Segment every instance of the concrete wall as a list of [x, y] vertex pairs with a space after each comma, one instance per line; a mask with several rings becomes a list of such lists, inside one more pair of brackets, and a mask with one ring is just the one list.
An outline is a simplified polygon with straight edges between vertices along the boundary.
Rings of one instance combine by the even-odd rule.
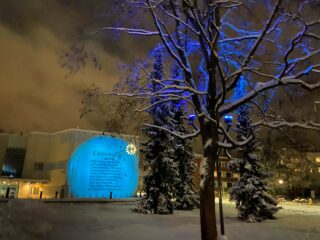
[[[45, 170], [46, 166], [49, 161], [50, 155], [51, 154], [50, 147], [51, 139], [49, 135], [45, 134], [30, 134], [27, 145], [27, 151], [22, 174], [22, 178], [33, 179], [49, 179], [49, 173]], [[44, 169], [43, 171], [37, 170], [34, 169], [35, 163], [37, 162], [44, 163]]]
[[2, 174], [2, 167], [4, 162], [6, 150], [8, 145], [9, 137], [11, 135], [7, 134], [0, 134], [0, 177]]

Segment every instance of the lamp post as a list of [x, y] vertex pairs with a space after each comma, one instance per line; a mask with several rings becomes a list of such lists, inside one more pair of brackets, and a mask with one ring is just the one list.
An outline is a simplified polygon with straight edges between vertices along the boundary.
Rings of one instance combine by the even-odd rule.
[[[222, 197], [222, 190], [221, 171], [221, 163], [219, 157], [221, 152], [221, 148], [219, 148], [217, 155], [218, 157], [216, 167], [217, 165], [217, 178], [218, 182], [219, 198], [219, 209], [220, 223], [221, 235], [225, 235], [224, 222], [223, 212]], [[227, 127], [226, 131], [228, 132], [230, 128], [232, 125], [233, 119], [232, 115], [228, 115], [224, 116], [224, 121]], [[226, 136], [225, 135], [222, 142], [225, 142], [226, 138]]]

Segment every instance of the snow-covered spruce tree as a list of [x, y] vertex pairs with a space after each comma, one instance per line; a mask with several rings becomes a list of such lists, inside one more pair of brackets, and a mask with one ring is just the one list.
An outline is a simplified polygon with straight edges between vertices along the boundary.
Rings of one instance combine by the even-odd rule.
[[[176, 137], [174, 149], [175, 149], [175, 159], [178, 169], [179, 176], [176, 182], [175, 191], [175, 195], [174, 193], [176, 199], [175, 208], [181, 210], [191, 210], [199, 206], [199, 199], [193, 188], [193, 174], [195, 170], [194, 155], [192, 151], [191, 143], [191, 139], [181, 139]], [[187, 134], [187, 129], [185, 128], [183, 119], [184, 117], [184, 113], [183, 108], [180, 106], [174, 109], [173, 121], [175, 130], [183, 134]]]
[[[175, 138], [167, 132], [157, 128], [147, 126], [143, 128], [145, 134], [149, 137], [149, 141], [143, 144], [143, 153], [145, 154], [146, 164], [145, 162], [146, 170], [144, 178], [144, 188], [146, 195], [141, 201], [136, 209], [138, 211], [143, 213], [166, 214], [173, 213], [173, 204], [171, 200], [174, 193], [174, 188], [177, 184], [178, 174], [177, 165], [174, 158], [174, 150], [173, 146]], [[148, 109], [148, 113], [149, 113], [154, 125], [168, 128], [172, 128], [170, 119], [172, 118], [172, 113], [170, 105], [166, 101], [162, 102], [157, 96], [151, 99], [152, 107]], [[151, 82], [149, 87], [151, 91], [155, 92], [161, 89], [162, 85], [156, 82], [162, 80], [163, 72], [163, 64], [161, 54], [157, 54], [153, 66], [153, 71], [150, 76], [150, 78], [156, 80]]]
[[[229, 189], [230, 199], [235, 200], [239, 218], [251, 222], [255, 222], [267, 219], [272, 219], [274, 214], [280, 209], [277, 205], [276, 201], [272, 196], [268, 194], [267, 180], [270, 175], [264, 171], [260, 160], [260, 156], [255, 153], [259, 145], [255, 138], [246, 145], [239, 148], [242, 155], [240, 159], [231, 160], [228, 164], [228, 167], [235, 173], [241, 174], [239, 180]], [[253, 128], [250, 116], [250, 105], [246, 104], [240, 106], [237, 112], [238, 113], [236, 130], [238, 140], [240, 141], [250, 136], [257, 136], [257, 131]], [[246, 80], [240, 79], [236, 93], [240, 97], [241, 97], [245, 88], [242, 84]]]

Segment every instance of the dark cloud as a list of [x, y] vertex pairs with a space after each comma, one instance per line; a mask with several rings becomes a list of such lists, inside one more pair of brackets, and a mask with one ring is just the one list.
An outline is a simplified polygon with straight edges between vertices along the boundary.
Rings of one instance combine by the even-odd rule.
[[[148, 44], [139, 45], [138, 40], [128, 37], [115, 36], [112, 32], [96, 34], [88, 39], [88, 33], [102, 26], [115, 23], [113, 1], [97, 0], [92, 1], [66, 0], [34, 0], [30, 1], [16, 0], [0, 0], [0, 117], [0, 129], [11, 132], [36, 130], [41, 131], [54, 131], [70, 127], [97, 128], [94, 124], [98, 122], [93, 119], [87, 120], [80, 120], [81, 92], [94, 84], [103, 89], [110, 90], [119, 78], [120, 74], [117, 67], [119, 63], [131, 61], [135, 58], [141, 56]], [[102, 66], [102, 71], [97, 71], [93, 64], [89, 64], [82, 70], [66, 78], [67, 70], [60, 67], [61, 63], [59, 57], [62, 51], [69, 48], [72, 44], [85, 41], [88, 49], [96, 55]]]

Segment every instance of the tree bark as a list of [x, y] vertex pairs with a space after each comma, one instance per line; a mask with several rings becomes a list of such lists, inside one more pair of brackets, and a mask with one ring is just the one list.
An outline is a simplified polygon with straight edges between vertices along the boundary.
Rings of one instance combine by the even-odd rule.
[[203, 145], [210, 139], [212, 139], [212, 144], [204, 150], [204, 156], [206, 163], [206, 173], [203, 180], [202, 179], [203, 183], [200, 189], [200, 211], [201, 233], [201, 240], [216, 240], [217, 238], [216, 214], [215, 209], [215, 202], [214, 179], [214, 173], [215, 163], [217, 159], [217, 151], [218, 153], [217, 143], [216, 138], [217, 140], [218, 134], [215, 130], [212, 131], [213, 127], [208, 126], [201, 129], [202, 141]]

